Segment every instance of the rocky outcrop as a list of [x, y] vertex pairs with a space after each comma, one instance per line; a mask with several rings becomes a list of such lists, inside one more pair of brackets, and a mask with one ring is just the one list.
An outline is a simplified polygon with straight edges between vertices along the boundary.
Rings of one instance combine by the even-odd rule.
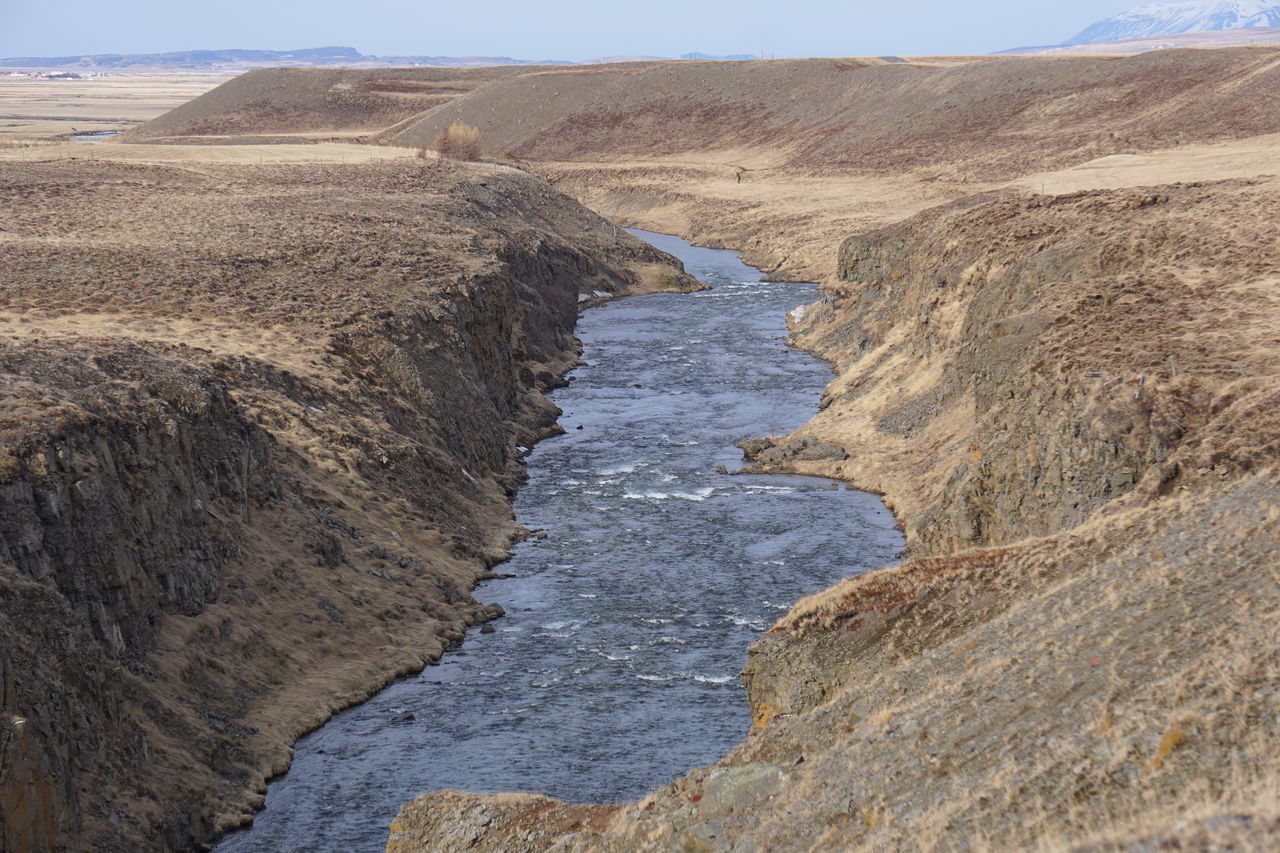
[[[544, 395], [576, 361], [578, 294], [698, 286], [672, 261], [515, 169], [406, 160], [399, 163], [343, 168], [184, 170], [116, 164], [40, 164], [0, 169], [0, 196], [32, 198], [6, 227], [10, 234], [0, 364], [0, 686], [0, 837], [6, 850], [187, 850], [252, 817], [270, 777], [287, 769], [292, 741], [339, 709], [438, 658], [470, 625], [502, 614], [467, 594], [474, 582], [504, 556], [515, 530], [507, 499], [524, 476], [519, 448], [555, 431], [558, 411]], [[62, 221], [73, 196], [80, 239], [45, 240], [49, 220]], [[124, 236], [98, 241], [99, 229], [115, 230], [121, 209], [130, 212]]]
[[84, 618], [96, 639], [117, 654], [149, 647], [157, 620], [166, 612], [196, 613], [220, 592], [222, 567], [239, 553], [228, 526], [279, 495], [278, 477], [270, 464], [268, 435], [247, 421], [222, 384], [211, 375], [136, 348], [103, 346], [88, 362], [73, 347], [8, 348], [0, 357], [0, 371], [41, 385], [57, 408], [38, 433], [27, 432], [6, 447], [8, 459], [0, 494], [0, 559], [32, 580], [57, 591]]
[[847, 455], [843, 448], [836, 445], [823, 443], [812, 437], [777, 440], [770, 438], [746, 439], [739, 444], [746, 460], [777, 469], [791, 462], [812, 462], [833, 460], [840, 461], [846, 459]]
[[[801, 602], [753, 647], [744, 673], [754, 723], [744, 742], [713, 768], [701, 768], [618, 812], [605, 827], [566, 832], [542, 850], [948, 850], [962, 847], [1118, 849], [1126, 838], [1170, 838], [1175, 813], [1238, 815], [1237, 824], [1189, 827], [1200, 837], [1217, 829], [1247, 850], [1273, 847], [1278, 658], [1269, 634], [1280, 611], [1274, 577], [1280, 545], [1280, 510], [1275, 503], [1280, 451], [1271, 290], [1280, 268], [1266, 213], [1278, 200], [1275, 182], [1222, 182], [1048, 197], [1001, 194], [976, 197], [846, 241], [840, 255], [841, 280], [827, 286], [823, 302], [792, 315], [793, 340], [830, 358], [838, 369], [817, 416], [794, 435], [743, 442], [744, 455], [765, 469], [839, 476], [884, 492], [903, 524], [912, 557], [897, 567], [853, 578]], [[515, 827], [497, 820], [485, 827], [480, 843], [497, 850]], [[840, 450], [809, 461], [801, 453], [824, 445]], [[398, 818], [406, 827], [423, 818], [412, 804]]]

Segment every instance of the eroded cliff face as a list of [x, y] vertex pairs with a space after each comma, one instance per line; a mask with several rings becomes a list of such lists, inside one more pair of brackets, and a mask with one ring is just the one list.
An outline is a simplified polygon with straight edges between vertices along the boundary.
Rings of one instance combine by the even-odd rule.
[[[858, 477], [887, 493], [902, 512], [911, 547], [919, 553], [949, 553], [970, 545], [993, 545], [1074, 526], [1132, 488], [1207, 418], [1211, 397], [1239, 373], [1231, 354], [1200, 352], [1193, 335], [1210, 335], [1223, 307], [1209, 308], [1209, 291], [1227, 286], [1203, 281], [1216, 273], [1183, 260], [1233, 252], [1257, 273], [1275, 262], [1252, 249], [1264, 245], [1264, 235], [1209, 225], [1225, 202], [1221, 194], [1257, 202], [1270, 192], [1224, 185], [1212, 190], [1178, 187], [1044, 197], [978, 197], [845, 242], [840, 257], [841, 282], [822, 303], [792, 318], [798, 342], [833, 357], [843, 374], [828, 390], [810, 431], [856, 449]], [[877, 465], [895, 466], [890, 453], [912, 448], [913, 465], [890, 481], [876, 475]], [[877, 432], [856, 437], [847, 424], [873, 422]]]
[[246, 421], [223, 384], [184, 365], [137, 348], [104, 346], [88, 359], [73, 346], [7, 347], [2, 370], [44, 390], [41, 432], [13, 436], [4, 486], [0, 559], [31, 579], [60, 592], [83, 617], [96, 639], [117, 653], [149, 645], [158, 617], [165, 612], [196, 613], [221, 590], [220, 568], [238, 553], [235, 543], [220, 535], [218, 518], [243, 519], [254, 506], [278, 497], [278, 484], [272, 480], [267, 435]]
[[507, 500], [524, 474], [520, 448], [553, 431], [558, 410], [543, 395], [577, 359], [572, 329], [582, 297], [694, 285], [677, 264], [515, 169], [408, 160], [371, 166], [189, 169], [102, 163], [6, 165], [0, 173], [8, 220], [0, 367], [4, 382], [0, 499], [0, 836], [5, 850], [188, 850], [252, 816], [269, 777], [287, 768], [293, 739], [340, 709], [434, 660], [472, 624], [495, 615], [467, 591], [504, 553], [515, 531]]
[[[814, 420], [792, 435], [744, 445], [762, 468], [839, 476], [885, 493], [906, 530], [910, 558], [899, 566], [846, 581], [799, 604], [753, 648], [744, 674], [755, 725], [744, 742], [719, 765], [698, 770], [614, 815], [604, 827], [579, 827], [539, 841], [540, 822], [492, 820], [469, 849], [575, 850], [970, 849], [1109, 849], [1129, 837], [1157, 844], [1179, 836], [1261, 850], [1276, 840], [1275, 781], [1280, 698], [1274, 627], [1280, 614], [1277, 408], [1280, 389], [1274, 358], [1280, 255], [1270, 227], [1280, 188], [1271, 179], [1044, 196], [1004, 193], [969, 198], [843, 243], [840, 274], [822, 302], [791, 314], [794, 340], [834, 361], [838, 371]], [[484, 800], [427, 795], [402, 810], [389, 850], [435, 849], [422, 821], [450, 827], [441, 810], [472, 808]]]

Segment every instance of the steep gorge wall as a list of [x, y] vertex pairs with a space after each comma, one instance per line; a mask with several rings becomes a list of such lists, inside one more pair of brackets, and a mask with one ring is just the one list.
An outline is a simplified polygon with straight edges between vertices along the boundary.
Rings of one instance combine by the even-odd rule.
[[[1200, 354], [1193, 335], [1212, 326], [1195, 283], [1201, 271], [1179, 268], [1179, 261], [1236, 245], [1241, 255], [1265, 245], [1261, 233], [1242, 237], [1201, 225], [1223, 204], [1211, 191], [1177, 187], [1045, 197], [974, 198], [847, 241], [840, 250], [840, 283], [795, 326], [797, 340], [835, 359], [843, 375], [828, 391], [813, 428], [856, 440], [837, 424], [872, 420], [891, 443], [920, 444], [924, 435], [946, 443], [916, 457], [915, 471], [878, 484], [903, 510], [911, 546], [922, 554], [943, 554], [974, 545], [992, 545], [1072, 527], [1133, 487], [1203, 421], [1215, 387], [1235, 374], [1228, 356]], [[1253, 263], [1267, 269], [1271, 259], [1255, 253]], [[883, 450], [863, 447], [858, 454], [883, 457]]]
[[[999, 193], [972, 197], [843, 243], [839, 281], [828, 283], [823, 301], [791, 315], [794, 341], [832, 359], [838, 371], [814, 419], [776, 447], [749, 445], [767, 469], [825, 474], [883, 491], [905, 526], [911, 556], [902, 565], [848, 580], [799, 604], [753, 648], [744, 674], [755, 725], [732, 755], [615, 812], [533, 801], [431, 794], [405, 806], [393, 827], [389, 851], [427, 851], [450, 833], [467, 832], [478, 850], [644, 850], [1025, 848], [1045, 842], [1071, 850], [1095, 837], [1163, 841], [1192, 837], [1259, 850], [1274, 842], [1275, 724], [1280, 722], [1273, 629], [1280, 605], [1274, 582], [1280, 548], [1280, 510], [1273, 499], [1280, 456], [1280, 379], [1273, 360], [1280, 260], [1269, 223], [1280, 187], [1266, 179], [1044, 196]], [[846, 451], [812, 460], [791, 452], [797, 437]], [[1174, 830], [1172, 814], [1195, 816]]]
[[[835, 360], [841, 375], [824, 396], [822, 412], [802, 431], [847, 448], [850, 463], [792, 463], [796, 469], [842, 474], [886, 494], [902, 518], [911, 552], [925, 575], [1015, 560], [1027, 539], [1058, 536], [1100, 517], [1153, 507], [1273, 467], [1276, 447], [1267, 401], [1276, 393], [1263, 316], [1271, 310], [1266, 293], [1280, 271], [1263, 212], [1277, 190], [1270, 181], [1082, 193], [1068, 196], [975, 198], [845, 242], [841, 249], [842, 282], [792, 324], [797, 341]], [[1085, 552], [1068, 562], [1096, 562], [1102, 554]], [[1242, 217], [1225, 224], [1220, 214], [1238, 208]], [[1212, 256], [1234, 275], [1202, 265]], [[827, 613], [840, 598], [813, 605]]]
[[[215, 518], [244, 519], [252, 507], [277, 497], [266, 434], [245, 420], [224, 386], [183, 366], [140, 351], [113, 352], [106, 347], [86, 364], [77, 351], [9, 350], [3, 372], [57, 383], [62, 394], [42, 435], [27, 434], [8, 447], [10, 467], [4, 485], [0, 559], [36, 582], [58, 591], [85, 619], [97, 640], [117, 652], [146, 647], [153, 638], [155, 618], [165, 612], [195, 613], [219, 593], [219, 570], [237, 551]], [[92, 388], [98, 394], [76, 406], [75, 391]]]
[[[544, 395], [577, 358], [573, 330], [582, 294], [694, 285], [674, 262], [515, 170], [406, 163], [306, 174], [310, 187], [282, 202], [272, 170], [229, 170], [219, 177], [130, 165], [40, 164], [1, 172], [0, 193], [25, 193], [32, 182], [74, 193], [100, 285], [85, 291], [63, 272], [84, 267], [61, 243], [41, 236], [59, 195], [24, 213], [8, 275], [0, 372], [5, 380], [0, 517], [0, 780], [0, 850], [188, 850], [252, 816], [269, 778], [287, 768], [292, 741], [335, 711], [437, 658], [471, 624], [494, 615], [466, 592], [504, 554], [514, 529], [507, 500], [524, 474], [518, 448], [554, 431], [557, 411]], [[121, 192], [146, 196], [148, 221], [132, 223], [126, 247], [105, 249], [91, 235], [121, 202]], [[226, 312], [186, 328], [181, 290], [187, 275], [233, 292]], [[400, 187], [404, 211], [360, 218], [339, 232], [310, 212], [314, 192], [328, 217], [362, 209], [377, 182]], [[257, 230], [258, 194], [268, 199], [273, 239], [258, 246], [237, 241], [235, 229]], [[190, 191], [204, 207], [194, 245], [188, 245]], [[208, 190], [213, 183], [247, 197], [229, 211]], [[116, 293], [145, 295], [122, 310]]]

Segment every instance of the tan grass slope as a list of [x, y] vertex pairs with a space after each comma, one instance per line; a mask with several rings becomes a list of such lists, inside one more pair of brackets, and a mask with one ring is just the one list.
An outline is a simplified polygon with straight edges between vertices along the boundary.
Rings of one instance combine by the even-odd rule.
[[1280, 99], [1280, 49], [1249, 48], [1218, 52], [1174, 51], [1137, 57], [1001, 58], [873, 64], [857, 60], [788, 60], [764, 62], [668, 64], [529, 73], [511, 77], [433, 111], [420, 123], [390, 137], [397, 145], [427, 143], [452, 120], [476, 125], [496, 149], [533, 160], [617, 160], [629, 156], [644, 159], [721, 151], [768, 151], [775, 157], [774, 165], [877, 172], [940, 168], [948, 175], [965, 168], [976, 179], [1004, 178], [1103, 154], [1161, 148], [1190, 139], [1205, 141], [1276, 132]]
[[242, 74], [221, 86], [130, 132], [125, 138], [141, 141], [172, 137], [277, 136], [281, 134], [356, 135], [370, 134], [443, 104], [489, 81], [520, 72], [515, 68], [484, 68], [474, 69], [424, 68], [416, 69], [263, 69]]

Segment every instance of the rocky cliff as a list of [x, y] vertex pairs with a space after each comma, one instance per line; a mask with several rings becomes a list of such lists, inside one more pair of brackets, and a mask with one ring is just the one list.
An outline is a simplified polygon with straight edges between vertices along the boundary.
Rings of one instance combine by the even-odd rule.
[[823, 301], [791, 314], [794, 341], [831, 359], [839, 370], [814, 419], [793, 436], [746, 443], [747, 454], [765, 468], [838, 476], [885, 493], [907, 532], [910, 558], [899, 567], [854, 578], [801, 603], [753, 647], [744, 676], [755, 722], [745, 741], [722, 763], [691, 774], [616, 812], [574, 816], [565, 805], [430, 794], [406, 806], [392, 829], [389, 851], [449, 849], [442, 834], [470, 828], [471, 850], [1025, 849], [1110, 849], [1126, 840], [1157, 845], [1176, 839], [1265, 850], [1277, 835], [1274, 760], [1280, 705], [1275, 638], [1280, 521], [1274, 337], [1280, 262], [1267, 213], [1280, 199], [1274, 178], [1042, 196], [1005, 191], [971, 197], [845, 241]]
[[556, 409], [543, 394], [577, 358], [572, 330], [582, 298], [693, 284], [674, 262], [515, 169], [410, 159], [347, 167], [177, 167], [57, 162], [0, 166], [6, 247], [0, 346], [3, 445], [0, 457], [0, 836], [3, 850], [182, 850], [200, 846], [260, 807], [266, 779], [288, 767], [291, 741], [335, 711], [437, 658], [470, 624], [495, 615], [467, 591], [504, 552], [515, 531], [507, 503], [523, 473], [520, 449], [555, 429]]

